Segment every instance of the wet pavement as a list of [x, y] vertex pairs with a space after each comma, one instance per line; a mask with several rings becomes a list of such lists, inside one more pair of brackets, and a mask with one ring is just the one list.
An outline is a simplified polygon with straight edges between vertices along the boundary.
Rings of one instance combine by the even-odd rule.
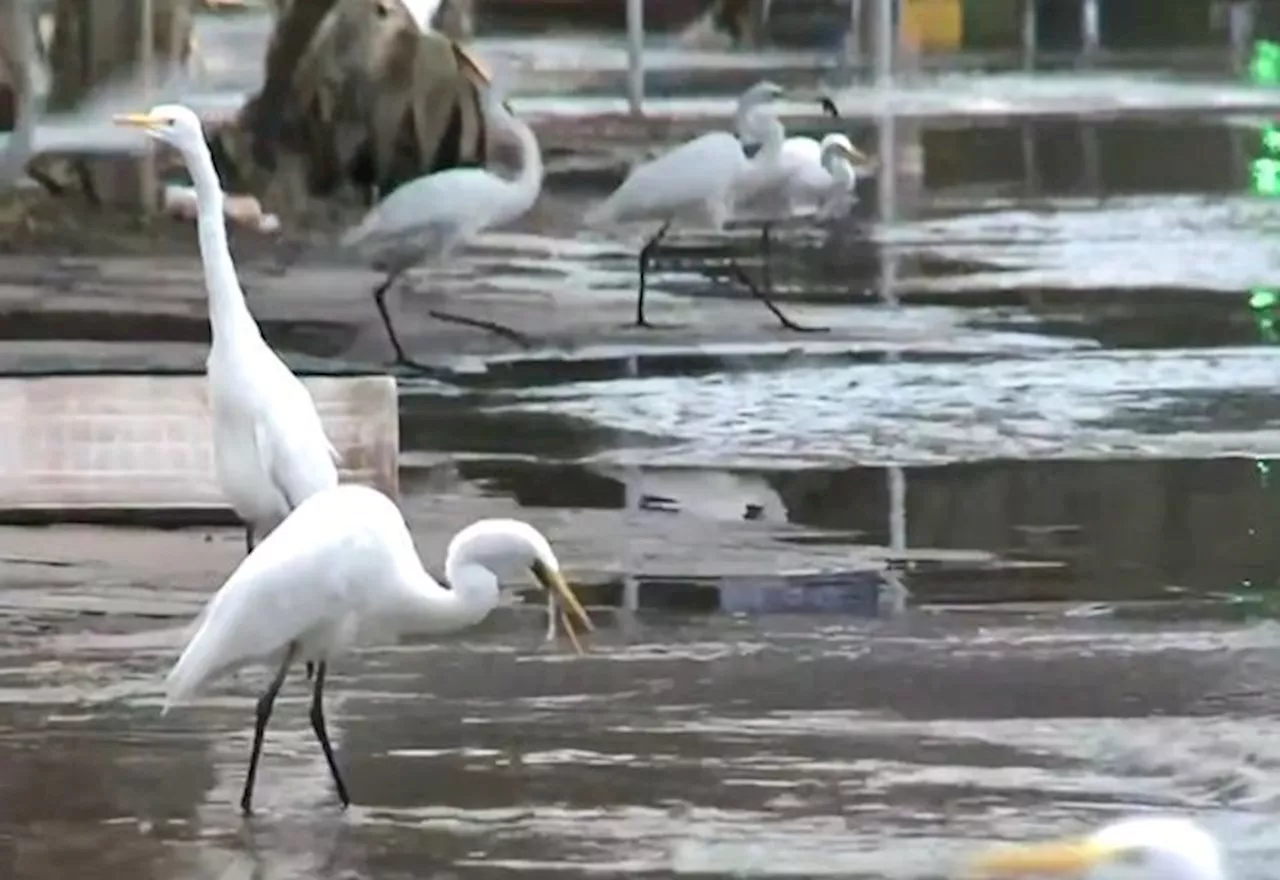
[[[269, 736], [254, 821], [235, 813], [260, 671], [227, 680], [196, 704], [159, 717], [159, 685], [191, 615], [237, 561], [240, 537], [226, 528], [0, 527], [0, 766], [0, 836], [21, 877], [108, 870], [155, 880], [619, 875], [953, 877], [958, 858], [986, 840], [1061, 833], [1141, 809], [1193, 813], [1225, 838], [1235, 877], [1275, 878], [1280, 762], [1271, 723], [1280, 707], [1280, 631], [1272, 620], [1280, 578], [1280, 412], [1273, 322], [1245, 302], [1280, 276], [1275, 202], [1254, 193], [1257, 121], [1026, 125], [920, 132], [920, 177], [898, 180], [894, 222], [880, 222], [880, 180], [864, 181], [855, 218], [836, 227], [784, 235], [773, 274], [786, 307], [831, 333], [791, 335], [723, 279], [730, 255], [759, 272], [754, 233], [678, 236], [661, 260], [651, 317], [685, 325], [652, 333], [630, 329], [633, 259], [626, 245], [577, 228], [580, 214], [622, 171], [555, 167], [536, 213], [393, 300], [403, 337], [438, 373], [402, 376], [402, 502], [429, 567], [437, 570], [450, 532], [479, 515], [521, 515], [548, 532], [602, 626], [588, 657], [578, 660], [541, 643], [541, 615], [522, 592], [478, 633], [442, 644], [412, 642], [346, 657], [331, 679], [330, 722], [357, 806], [340, 814], [307, 724], [304, 685], [291, 681]], [[0, 260], [0, 369], [199, 369], [207, 342], [202, 289], [189, 230], [127, 237], [89, 216], [80, 246]], [[236, 236], [252, 309], [294, 367], [326, 371], [379, 368], [388, 354], [367, 293], [375, 277], [314, 253], [282, 277], [267, 243]], [[507, 321], [536, 335], [533, 351], [431, 321], [428, 306]], [[874, 144], [876, 132], [851, 123], [859, 143]]]

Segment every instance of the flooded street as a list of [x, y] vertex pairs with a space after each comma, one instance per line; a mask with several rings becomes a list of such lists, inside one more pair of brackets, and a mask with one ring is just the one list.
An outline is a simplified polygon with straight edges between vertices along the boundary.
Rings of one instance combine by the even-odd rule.
[[[329, 726], [356, 805], [341, 813], [310, 726], [301, 675], [287, 683], [268, 734], [253, 820], [237, 812], [263, 670], [247, 670], [161, 717], [161, 684], [191, 618], [239, 559], [241, 535], [223, 527], [0, 526], [0, 842], [23, 879], [101, 874], [165, 880], [397, 880], [401, 878], [622, 876], [943, 878], [984, 841], [1061, 834], [1145, 809], [1193, 814], [1224, 839], [1234, 878], [1275, 880], [1280, 802], [1280, 626], [1272, 620], [1280, 594], [1280, 359], [1270, 313], [1249, 308], [1249, 297], [1280, 281], [1280, 207], [1258, 193], [1259, 119], [921, 127], [918, 174], [898, 181], [894, 219], [882, 218], [880, 180], [865, 180], [849, 222], [783, 234], [772, 273], [783, 307], [830, 333], [791, 335], [725, 280], [729, 257], [761, 272], [756, 232], [674, 236], [657, 263], [649, 316], [682, 327], [633, 330], [634, 247], [579, 228], [580, 213], [618, 181], [625, 164], [548, 151], [548, 189], [535, 213], [392, 299], [401, 336], [437, 373], [400, 376], [402, 504], [430, 570], [438, 572], [449, 535], [477, 516], [522, 516], [547, 532], [601, 627], [584, 659], [547, 646], [531, 588], [467, 638], [365, 650], [337, 662], [329, 681]], [[208, 345], [203, 291], [189, 233], [155, 245], [6, 255], [0, 274], [4, 371], [200, 369]], [[236, 236], [249, 301], [269, 340], [299, 371], [381, 370], [389, 354], [368, 293], [377, 278], [317, 253], [282, 275], [264, 243]], [[531, 351], [431, 320], [432, 307], [483, 314], [535, 335]], [[869, 149], [877, 133], [859, 121], [848, 130]]]

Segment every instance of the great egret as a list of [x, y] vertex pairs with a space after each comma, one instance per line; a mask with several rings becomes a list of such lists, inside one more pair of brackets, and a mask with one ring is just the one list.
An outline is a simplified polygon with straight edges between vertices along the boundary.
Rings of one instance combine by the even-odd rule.
[[1153, 880], [1223, 880], [1226, 876], [1220, 846], [1210, 833], [1192, 820], [1175, 817], [1140, 817], [1120, 820], [1084, 837], [1044, 843], [996, 848], [979, 856], [969, 866], [968, 876], [996, 879], [1053, 874], [1066, 874], [1082, 877], [1107, 863], [1120, 862], [1139, 866], [1145, 875]]
[[[732, 213], [736, 191], [754, 191], [769, 185], [782, 176], [781, 151], [786, 132], [771, 106], [785, 91], [770, 81], [755, 84], [740, 97], [734, 120], [740, 141], [728, 132], [711, 132], [687, 142], [653, 160], [634, 167], [620, 186], [609, 196], [585, 215], [585, 223], [595, 226], [657, 222], [660, 226], [640, 251], [638, 261], [639, 280], [635, 326], [653, 327], [645, 318], [644, 305], [648, 265], [659, 244], [674, 224], [720, 231]], [[799, 326], [778, 309], [767, 294], [758, 289], [734, 262], [730, 265], [735, 277], [789, 329], [800, 331], [824, 329]], [[760, 150], [748, 160], [742, 144], [760, 144]]]
[[182, 105], [158, 105], [146, 113], [114, 116], [117, 125], [141, 129], [154, 138], [176, 147], [183, 157], [194, 184], [199, 207], [198, 234], [208, 297], [212, 342], [206, 362], [214, 430], [215, 469], [221, 489], [246, 525], [246, 550], [253, 550], [256, 535], [268, 533], [308, 496], [337, 485], [337, 452], [328, 440], [309, 392], [265, 341], [246, 303], [228, 247], [224, 214], [224, 195], [197, 115]]
[[[746, 178], [735, 194], [733, 220], [760, 225], [763, 280], [764, 291], [773, 294], [771, 271], [771, 229], [777, 223], [798, 219], [827, 219], [848, 211], [852, 204], [859, 169], [872, 168], [873, 160], [854, 147], [846, 134], [834, 132], [826, 135], [820, 141], [804, 136], [789, 137], [782, 143], [779, 161], [781, 174], [762, 183]], [[835, 105], [828, 99], [823, 99], [824, 109], [834, 117], [839, 117]]]
[[[395, 332], [384, 300], [388, 291], [409, 269], [424, 263], [439, 262], [484, 231], [518, 220], [535, 204], [542, 187], [544, 167], [536, 135], [491, 88], [485, 92], [484, 103], [490, 130], [514, 137], [520, 148], [521, 168], [511, 181], [482, 168], [454, 168], [417, 178], [397, 188], [342, 237], [341, 243], [387, 277], [374, 291], [374, 299], [399, 363], [421, 367], [407, 356]], [[432, 310], [428, 313], [437, 319], [477, 327], [526, 345], [530, 341], [521, 333], [496, 323]]]
[[463, 529], [449, 543], [445, 565], [446, 589], [424, 570], [398, 506], [377, 490], [349, 483], [310, 496], [249, 554], [209, 601], [192, 636], [167, 678], [165, 710], [197, 693], [202, 686], [234, 668], [257, 661], [276, 665], [275, 676], [257, 703], [255, 733], [240, 807], [249, 814], [264, 734], [277, 695], [293, 661], [300, 659], [316, 663], [310, 719], [344, 807], [351, 803], [328, 738], [323, 711], [323, 693], [328, 662], [344, 649], [376, 639], [411, 633], [438, 635], [460, 631], [481, 622], [498, 603], [500, 579], [531, 572], [537, 582], [561, 603], [574, 647], [581, 653], [569, 616], [587, 631], [592, 629], [590, 618], [563, 579], [557, 559], [547, 540], [529, 524], [509, 519], [483, 519]]

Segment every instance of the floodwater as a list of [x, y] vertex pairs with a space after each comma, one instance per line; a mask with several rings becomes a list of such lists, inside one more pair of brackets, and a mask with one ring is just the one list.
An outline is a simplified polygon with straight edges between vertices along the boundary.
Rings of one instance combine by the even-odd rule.
[[[578, 660], [541, 644], [536, 612], [517, 612], [519, 625], [438, 645], [417, 643], [364, 652], [339, 664], [330, 682], [330, 724], [357, 806], [340, 813], [307, 723], [304, 685], [291, 681], [269, 734], [253, 820], [235, 812], [261, 673], [230, 679], [196, 704], [159, 716], [159, 686], [185, 620], [168, 616], [5, 613], [0, 642], [0, 837], [24, 879], [100, 872], [150, 878], [379, 878], [617, 875], [955, 877], [962, 857], [986, 841], [1066, 833], [1137, 810], [1194, 814], [1223, 836], [1235, 877], [1276, 878], [1280, 758], [1272, 723], [1280, 704], [1280, 629], [1270, 620], [1280, 579], [1277, 403], [1280, 355], [1246, 297], [1280, 277], [1279, 209], [1250, 190], [1257, 126], [1180, 123], [925, 131], [921, 180], [900, 187], [898, 221], [877, 223], [877, 181], [866, 181], [853, 223], [786, 236], [773, 274], [788, 303], [842, 316], [867, 332], [856, 343], [771, 335], [733, 350], [643, 350], [633, 337], [588, 362], [514, 355], [458, 370], [455, 383], [404, 379], [404, 502], [412, 520], [444, 486], [479, 510], [521, 511], [589, 547], [608, 535], [673, 535], [618, 563], [629, 578], [720, 563], [697, 546], [710, 531], [789, 546], [786, 559], [867, 560], [871, 547], [910, 601], [861, 613], [687, 613], [608, 600], [590, 656]], [[711, 278], [727, 253], [753, 256], [746, 232], [725, 243], [679, 237], [665, 255], [652, 308], [725, 298]], [[564, 267], [501, 249], [476, 252], [474, 263], [496, 287], [554, 286]], [[633, 260], [621, 248], [587, 257], [592, 275], [625, 290]], [[581, 202], [610, 181], [551, 179]]]

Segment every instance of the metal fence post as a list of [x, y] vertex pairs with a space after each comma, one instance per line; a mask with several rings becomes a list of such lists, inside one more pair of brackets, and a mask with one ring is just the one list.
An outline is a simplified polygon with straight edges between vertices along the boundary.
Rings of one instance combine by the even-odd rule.
[[628, 97], [631, 115], [636, 116], [643, 116], [644, 84], [643, 49], [645, 37], [643, 15], [643, 0], [627, 0], [628, 64]]

